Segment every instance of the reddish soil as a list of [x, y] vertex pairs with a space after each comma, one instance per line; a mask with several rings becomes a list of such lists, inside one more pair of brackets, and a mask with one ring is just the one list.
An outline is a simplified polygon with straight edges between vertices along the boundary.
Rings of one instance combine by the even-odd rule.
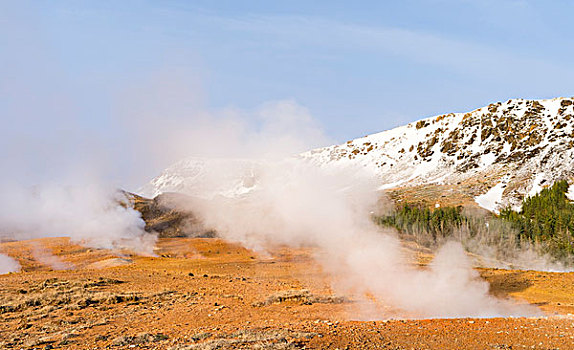
[[[30, 242], [0, 243], [0, 251], [19, 260], [23, 267], [21, 272], [0, 276], [0, 349], [246, 349], [250, 348], [273, 349], [347, 349], [574, 349], [574, 287], [574, 273], [554, 273], [481, 269], [480, 274], [490, 282], [492, 294], [538, 305], [548, 316], [536, 318], [449, 319], [353, 321], [364, 317], [369, 305], [352, 296], [335, 296], [330, 288], [330, 280], [313, 261], [311, 249], [278, 248], [264, 256], [218, 239], [161, 239], [158, 243], [158, 257], [125, 256], [119, 260], [116, 252], [86, 248], [71, 244], [65, 239], [45, 239], [35, 241], [47, 250], [76, 267], [70, 270], [56, 271], [34, 260]], [[381, 317], [398, 317], [391, 311]]]

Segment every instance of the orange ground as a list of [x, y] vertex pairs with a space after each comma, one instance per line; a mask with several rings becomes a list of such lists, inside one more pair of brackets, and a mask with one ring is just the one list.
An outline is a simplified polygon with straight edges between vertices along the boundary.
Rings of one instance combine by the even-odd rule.
[[13, 242], [0, 244], [0, 251], [18, 259], [23, 267], [22, 272], [0, 276], [0, 348], [73, 349], [223, 349], [246, 348], [278, 349], [319, 348], [445, 349], [574, 349], [574, 306], [574, 274], [480, 269], [481, 274], [491, 283], [491, 293], [503, 297], [511, 297], [537, 305], [549, 316], [540, 318], [356, 321], [369, 306], [352, 296], [333, 297], [329, 279], [313, 261], [311, 249], [277, 249], [262, 257], [239, 246], [216, 239], [163, 239], [158, 242], [158, 257], [125, 256], [122, 260], [110, 251], [90, 249], [71, 244], [65, 239], [42, 239], [35, 242], [75, 267], [71, 270], [56, 271], [34, 260], [30, 242]]

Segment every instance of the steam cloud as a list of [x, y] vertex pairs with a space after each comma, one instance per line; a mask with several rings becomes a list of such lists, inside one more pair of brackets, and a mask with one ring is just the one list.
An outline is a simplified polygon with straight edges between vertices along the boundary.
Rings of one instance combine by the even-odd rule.
[[35, 260], [42, 264], [49, 266], [54, 270], [66, 270], [73, 269], [74, 265], [68, 262], [64, 261], [57, 256], [54, 255], [45, 248], [37, 241], [31, 241], [30, 243], [32, 250], [32, 254]]
[[[317, 258], [325, 270], [333, 276], [335, 291], [374, 295], [377, 301], [401, 309], [405, 316], [425, 317], [492, 316], [537, 314], [537, 310], [492, 297], [488, 293], [489, 285], [479, 278], [460, 244], [448, 243], [438, 252], [434, 261], [426, 270], [412, 265], [412, 259], [403, 252], [400, 242], [393, 231], [383, 231], [372, 222], [370, 214], [379, 204], [380, 194], [376, 191], [380, 185], [375, 177], [365, 169], [319, 167], [301, 159], [284, 157], [324, 144], [327, 140], [308, 111], [293, 101], [279, 101], [265, 104], [251, 113], [228, 111], [214, 114], [198, 113], [186, 105], [179, 105], [183, 99], [173, 100], [162, 91], [144, 89], [146, 105], [141, 107], [144, 121], [142, 133], [151, 135], [147, 139], [171, 140], [172, 144], [162, 148], [186, 152], [186, 156], [204, 157], [198, 163], [203, 174], [197, 184], [188, 187], [188, 195], [204, 197], [203, 200], [180, 204], [200, 215], [207, 227], [214, 229], [225, 238], [262, 252], [276, 245], [319, 247]], [[171, 128], [150, 131], [146, 126], [157, 126], [161, 115], [177, 116], [172, 126], [180, 126], [181, 133], [170, 134]], [[234, 174], [248, 174], [238, 181]], [[150, 86], [166, 86], [159, 81]], [[186, 96], [179, 91], [174, 96]]]
[[464, 246], [467, 251], [474, 254], [474, 261], [477, 266], [492, 267], [502, 269], [529, 270], [556, 272], [570, 272], [574, 271], [571, 259], [563, 261], [545, 252], [546, 247], [546, 243], [542, 242], [531, 243], [527, 241], [522, 241], [518, 245], [517, 232], [511, 225], [502, 222], [493, 220], [485, 225], [487, 234], [477, 234], [471, 235], [467, 227], [462, 227], [453, 234]]
[[[430, 267], [422, 270], [411, 265], [393, 232], [381, 232], [372, 222], [369, 215], [377, 203], [377, 183], [371, 174], [357, 169], [318, 168], [300, 160], [276, 160], [329, 142], [307, 110], [293, 101], [281, 101], [264, 104], [254, 111], [224, 110], [214, 114], [204, 112], [194, 95], [195, 90], [188, 91], [177, 74], [169, 74], [121, 96], [117, 112], [124, 117], [126, 134], [133, 136], [128, 140], [121, 138], [115, 148], [128, 150], [114, 166], [142, 173], [151, 158], [160, 161], [155, 165], [188, 156], [265, 158], [268, 162], [260, 167], [254, 182], [242, 196], [231, 197], [217, 196], [194, 208], [207, 224], [225, 237], [260, 251], [278, 243], [292, 246], [311, 245], [319, 248], [317, 259], [334, 278], [336, 290], [370, 293], [380, 301], [397, 307], [414, 316], [485, 316], [527, 314], [533, 311], [488, 296], [488, 285], [477, 277], [460, 245], [448, 244], [439, 251]], [[144, 253], [151, 253], [156, 237], [145, 233], [144, 224], [137, 212], [119, 204], [123, 198], [108, 187], [98, 185], [58, 186], [43, 183], [32, 190], [19, 186], [2, 188], [4, 208], [0, 213], [0, 232], [5, 238], [22, 239], [67, 235], [74, 242], [97, 248], [127, 248]], [[47, 142], [25, 146], [44, 152], [33, 152], [38, 158], [47, 153], [54, 160], [61, 149], [66, 150], [72, 161], [87, 152], [76, 152], [79, 142], [60, 146], [50, 152], [42, 148]], [[13, 259], [0, 254], [0, 273], [17, 270], [18, 266]], [[47, 113], [43, 110], [22, 111], [15, 109], [19, 113], [9, 110], [6, 115], [25, 114], [29, 119], [36, 120]], [[15, 169], [20, 165], [21, 153], [6, 155]], [[102, 144], [109, 150], [110, 145], [95, 136], [94, 147], [89, 141], [87, 148], [92, 151]], [[115, 152], [102, 155], [96, 152], [96, 159], [117, 157]], [[22, 92], [20, 107], [30, 105]], [[9, 133], [5, 139], [11, 142], [18, 137]], [[51, 171], [59, 163], [46, 161]], [[51, 110], [51, 115], [58, 116], [61, 111]], [[124, 137], [120, 129], [114, 131]], [[6, 148], [20, 150], [24, 147]], [[66, 118], [61, 124], [68, 125]]]
[[[2, 191], [5, 198], [9, 198], [0, 214], [0, 238], [22, 240], [46, 237], [70, 237], [71, 241], [88, 247], [112, 249], [128, 249], [141, 254], [152, 254], [156, 236], [145, 232], [144, 228], [145, 224], [137, 211], [124, 204], [127, 200], [120, 192], [112, 191], [103, 186], [91, 184], [82, 186], [43, 185], [30, 188], [15, 186], [7, 186]], [[46, 256], [36, 249], [37, 255], [45, 260]]]
[[302, 160], [293, 159], [279, 162], [270, 162], [259, 170], [256, 183], [248, 194], [233, 198], [218, 196], [200, 205], [194, 204], [194, 208], [204, 219], [207, 226], [215, 229], [226, 238], [241, 242], [247, 247], [262, 251], [274, 245], [303, 246], [319, 247], [317, 259], [336, 282], [334, 286], [337, 291], [350, 292], [360, 295], [370, 294], [380, 302], [402, 310], [404, 315], [415, 317], [458, 317], [467, 316], [482, 317], [536, 314], [536, 310], [525, 306], [518, 306], [509, 301], [497, 299], [488, 294], [489, 285], [480, 279], [460, 244], [452, 242], [445, 245], [438, 251], [432, 264], [426, 270], [412, 266], [412, 257], [406, 256], [401, 247], [401, 243], [392, 231], [381, 231], [369, 217], [379, 198], [376, 179], [364, 169], [348, 169], [328, 167], [319, 168]]
[[0, 254], [0, 275], [5, 274], [12, 272], [16, 272], [20, 270], [20, 264], [14, 259], [6, 255], [2, 254]]

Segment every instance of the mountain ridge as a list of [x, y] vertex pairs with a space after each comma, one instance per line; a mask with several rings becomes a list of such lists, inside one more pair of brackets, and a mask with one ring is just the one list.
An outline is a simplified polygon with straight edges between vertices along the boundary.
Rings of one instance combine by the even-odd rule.
[[[571, 179], [574, 173], [574, 98], [558, 98], [539, 100], [516, 99], [493, 103], [466, 113], [451, 113], [425, 118], [399, 127], [351, 140], [346, 143], [310, 150], [295, 157], [322, 166], [359, 166], [371, 169], [380, 181], [380, 189], [389, 192], [396, 201], [418, 202], [428, 205], [456, 202], [460, 204], [477, 204], [491, 211], [496, 211], [506, 205], [518, 206], [524, 197], [538, 193], [542, 188], [560, 179]], [[143, 188], [145, 195], [152, 196], [165, 192], [187, 192], [201, 180], [200, 168], [211, 167], [210, 162], [221, 168], [228, 178], [221, 179], [227, 185], [217, 191], [224, 195], [233, 195], [246, 192], [256, 181], [256, 172], [263, 162], [248, 160], [199, 160], [191, 157], [170, 167]], [[230, 162], [240, 165], [233, 167]]]

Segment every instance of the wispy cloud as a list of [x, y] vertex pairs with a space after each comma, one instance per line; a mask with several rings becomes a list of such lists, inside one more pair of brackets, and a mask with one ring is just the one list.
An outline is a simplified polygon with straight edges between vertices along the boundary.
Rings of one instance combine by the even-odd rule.
[[[367, 55], [392, 55], [421, 65], [438, 67], [459, 74], [493, 82], [508, 79], [535, 81], [539, 79], [545, 80], [551, 74], [558, 74], [563, 77], [574, 77], [574, 71], [566, 64], [554, 60], [552, 56], [541, 58], [529, 57], [508, 48], [452, 38], [435, 33], [382, 25], [378, 26], [370, 26], [311, 17], [278, 15], [240, 17], [242, 18], [224, 17], [202, 14], [199, 20], [205, 24], [214, 26], [238, 33], [249, 34], [250, 45], [264, 51], [274, 50], [281, 53], [299, 52], [303, 54], [309, 54], [308, 48], [312, 48], [312, 52], [332, 52], [333, 56], [344, 51], [353, 51]], [[515, 6], [528, 6], [520, 0]]]

